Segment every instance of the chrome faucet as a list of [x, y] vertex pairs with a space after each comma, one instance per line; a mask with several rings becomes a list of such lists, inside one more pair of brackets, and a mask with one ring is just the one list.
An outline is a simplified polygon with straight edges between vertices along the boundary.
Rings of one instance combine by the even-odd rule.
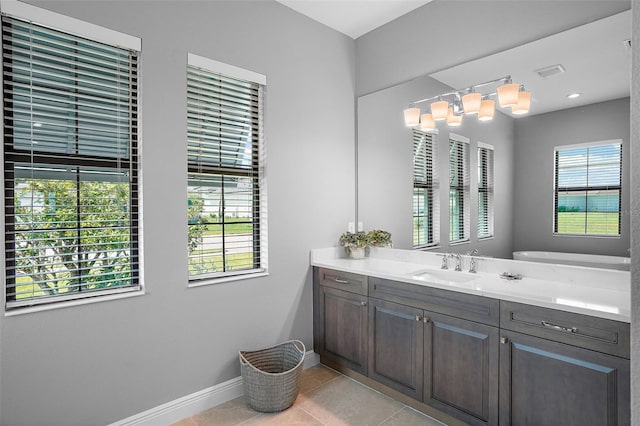
[[448, 264], [448, 259], [450, 255], [451, 254], [445, 253], [441, 254], [437, 254], [437, 256], [441, 256], [442, 258], [442, 262], [441, 269], [445, 270], [449, 269]]
[[462, 261], [462, 259], [460, 254], [454, 254], [456, 255], [452, 255], [455, 257], [456, 261], [455, 271], [462, 271], [462, 265], [461, 267]]
[[477, 265], [477, 261], [476, 258], [472, 257], [470, 258], [469, 273], [477, 273], [476, 269]]
[[475, 248], [468, 254], [470, 257], [469, 272], [472, 273], [477, 273], [477, 259], [472, 256], [479, 254], [479, 249]]

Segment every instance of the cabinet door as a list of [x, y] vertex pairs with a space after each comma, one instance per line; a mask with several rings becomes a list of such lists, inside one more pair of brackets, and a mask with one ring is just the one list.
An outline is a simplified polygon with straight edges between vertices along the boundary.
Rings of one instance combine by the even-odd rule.
[[320, 285], [319, 290], [320, 296], [319, 337], [320, 355], [336, 363], [341, 367], [349, 368], [362, 374], [367, 375], [367, 341], [368, 323], [367, 300], [366, 296], [326, 287]]
[[498, 421], [498, 383], [499, 361], [499, 328], [430, 312], [425, 312], [428, 320], [425, 332], [424, 402], [440, 410], [448, 413], [472, 425], [496, 425]]
[[518, 333], [502, 331], [500, 362], [500, 425], [532, 425], [539, 426], [550, 425], [609, 426], [630, 424], [630, 402], [629, 361], [618, 357]]
[[423, 382], [423, 310], [377, 299], [369, 298], [369, 377], [417, 400], [422, 400]]

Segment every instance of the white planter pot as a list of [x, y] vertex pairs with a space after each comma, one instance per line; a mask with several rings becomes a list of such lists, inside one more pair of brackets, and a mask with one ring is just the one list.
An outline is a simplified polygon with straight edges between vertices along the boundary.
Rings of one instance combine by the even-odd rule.
[[350, 248], [349, 256], [353, 259], [363, 259], [365, 256], [365, 248], [360, 247]]

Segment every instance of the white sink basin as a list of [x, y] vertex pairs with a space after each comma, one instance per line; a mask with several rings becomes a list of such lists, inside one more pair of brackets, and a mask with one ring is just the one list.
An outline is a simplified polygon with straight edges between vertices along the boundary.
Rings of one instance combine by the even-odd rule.
[[428, 269], [426, 270], [422, 270], [416, 271], [410, 274], [414, 279], [429, 281], [443, 281], [453, 283], [464, 283], [472, 281], [478, 278], [476, 275], [458, 271], [460, 272], [446, 270]]

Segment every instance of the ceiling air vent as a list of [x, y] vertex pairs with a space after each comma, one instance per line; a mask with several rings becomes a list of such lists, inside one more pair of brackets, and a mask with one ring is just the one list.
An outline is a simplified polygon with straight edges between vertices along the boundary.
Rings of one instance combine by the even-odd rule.
[[535, 71], [539, 76], [543, 78], [547, 78], [557, 74], [560, 74], [566, 72], [566, 69], [560, 64], [559, 64], [547, 67], [536, 70]]
[[623, 41], [624, 44], [627, 49], [627, 50], [631, 50], [631, 39], [627, 39]]

